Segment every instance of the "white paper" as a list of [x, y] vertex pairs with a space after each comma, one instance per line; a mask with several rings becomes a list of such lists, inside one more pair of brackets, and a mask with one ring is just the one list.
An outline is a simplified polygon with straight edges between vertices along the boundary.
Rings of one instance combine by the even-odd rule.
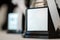
[[48, 8], [41, 8], [37, 9], [28, 9], [27, 14], [27, 31], [48, 31]]

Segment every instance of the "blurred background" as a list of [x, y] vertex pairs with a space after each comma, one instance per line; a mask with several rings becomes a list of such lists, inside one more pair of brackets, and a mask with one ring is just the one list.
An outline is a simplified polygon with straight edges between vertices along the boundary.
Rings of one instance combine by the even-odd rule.
[[[26, 38], [22, 38], [22, 35], [20, 34], [9, 34], [7, 33], [8, 27], [8, 14], [11, 13], [20, 13], [21, 11], [22, 15], [24, 15], [24, 17], [22, 21], [23, 21], [23, 30], [24, 28], [25, 23], [24, 25], [25, 17], [25, 13], [26, 9], [40, 7], [44, 7], [48, 6], [47, 1], [48, 0], [0, 0], [0, 40], [50, 40], [48, 39], [36, 39], [30, 38], [32, 39]], [[54, 0], [56, 4], [59, 14], [60, 16], [60, 0]], [[53, 27], [52, 27], [53, 29], [55, 28]], [[52, 40], [54, 39], [49, 39]], [[20, 10], [20, 11], [19, 12], [19, 10]], [[58, 40], [59, 40], [59, 39], [58, 38]]]
[[[13, 2], [11, 2], [15, 0], [1, 0], [0, 1], [0, 11], [1, 9], [0, 14], [0, 26], [3, 26], [1, 28], [2, 30], [6, 30], [7, 28], [8, 15], [9, 13], [13, 13], [14, 12], [14, 8], [18, 7], [17, 6], [17, 4], [13, 4]], [[29, 0], [26, 0], [26, 1], [25, 5], [26, 4], [28, 5], [25, 6], [29, 7], [29, 4], [28, 6], [29, 2], [27, 1]], [[22, 0], [17, 0], [20, 1]], [[28, 4], [27, 4], [27, 2], [28, 2]], [[21, 4], [22, 6], [22, 3]]]

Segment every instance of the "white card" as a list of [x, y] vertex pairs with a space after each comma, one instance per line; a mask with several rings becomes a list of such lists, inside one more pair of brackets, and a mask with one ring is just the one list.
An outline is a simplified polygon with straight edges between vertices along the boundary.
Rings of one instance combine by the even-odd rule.
[[36, 9], [28, 9], [27, 12], [27, 31], [48, 31], [48, 8], [40, 8]]

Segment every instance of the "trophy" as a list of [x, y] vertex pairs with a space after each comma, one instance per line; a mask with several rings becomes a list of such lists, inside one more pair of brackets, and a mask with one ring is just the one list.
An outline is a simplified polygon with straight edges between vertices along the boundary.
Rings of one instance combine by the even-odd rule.
[[[12, 2], [14, 5], [17, 5], [17, 7], [14, 8], [13, 13], [11, 13], [9, 14], [9, 17], [11, 17], [12, 19], [17, 19], [15, 21], [12, 20], [12, 22], [13, 22], [11, 25], [12, 25], [12, 27], [10, 25], [8, 25], [8, 30], [10, 30], [10, 26], [12, 29], [11, 29], [12, 31], [8, 31], [8, 32], [13, 32], [13, 33], [16, 32], [16, 33], [23, 33], [24, 30], [24, 26], [23, 25], [24, 25], [24, 22], [25, 21], [23, 16], [25, 16], [25, 10], [26, 10], [25, 1], [24, 0], [12, 0]], [[9, 19], [8, 20], [10, 20], [10, 21], [8, 21], [9, 23], [8, 24], [10, 24], [10, 22], [11, 20]], [[14, 24], [14, 22], [19, 22]], [[13, 15], [14, 17], [11, 16]], [[13, 29], [12, 27], [14, 27]], [[13, 25], [15, 25], [13, 26]], [[16, 15], [16, 16], [15, 16]], [[13, 24], [13, 25], [12, 24]], [[18, 26], [17, 25], [18, 25]], [[14, 27], [15, 26], [15, 27]], [[15, 28], [15, 29], [14, 29]], [[14, 31], [15, 30], [15, 31]]]
[[[26, 16], [26, 28], [24, 36], [25, 35], [24, 37], [31, 38], [29, 37], [36, 38], [60, 38], [59, 34], [60, 36], [60, 32], [56, 30], [59, 30], [60, 26], [60, 18], [59, 13], [57, 9], [56, 1], [54, 0], [31, 0], [30, 5], [30, 9], [27, 9]], [[59, 1], [60, 0], [58, 0], [57, 4]], [[58, 6], [59, 6], [59, 5], [58, 4]], [[56, 33], [56, 31], [57, 31], [57, 32]]]
[[28, 9], [26, 10], [26, 14], [25, 27], [26, 27], [25, 30], [24, 37], [29, 38], [49, 38], [48, 35], [49, 37], [48, 28], [48, 15], [49, 11], [48, 10], [47, 4], [46, 2], [45, 4], [46, 0], [31, 0], [30, 2], [31, 6], [30, 4], [30, 9]]
[[43, 7], [45, 8], [32, 9], [27, 9], [26, 18], [26, 30], [25, 34], [26, 36], [24, 37], [35, 37], [39, 38], [37, 37], [44, 38], [48, 38], [48, 8], [46, 7], [47, 8]]

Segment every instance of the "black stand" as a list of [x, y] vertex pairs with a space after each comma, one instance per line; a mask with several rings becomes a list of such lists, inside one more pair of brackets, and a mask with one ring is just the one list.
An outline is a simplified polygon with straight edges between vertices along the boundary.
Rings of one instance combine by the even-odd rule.
[[24, 38], [37, 38], [48, 39], [49, 37], [49, 36], [48, 32], [26, 32], [24, 36]]

